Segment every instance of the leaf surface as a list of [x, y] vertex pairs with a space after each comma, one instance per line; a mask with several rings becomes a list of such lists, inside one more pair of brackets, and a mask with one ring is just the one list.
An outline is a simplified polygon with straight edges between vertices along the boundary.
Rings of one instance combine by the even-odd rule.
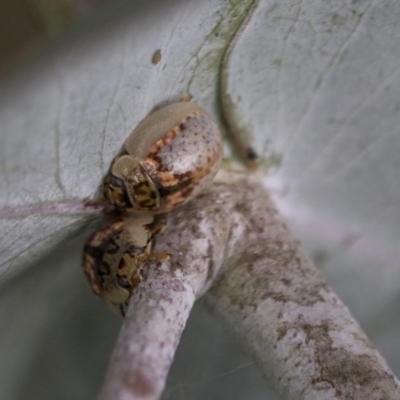
[[[23, 399], [27, 392], [37, 394], [37, 398], [62, 398], [63, 385], [53, 378], [47, 389], [34, 385], [31, 368], [47, 351], [43, 341], [48, 339], [58, 311], [68, 302], [68, 320], [83, 338], [79, 344], [65, 337], [59, 359], [52, 360], [57, 366], [69, 353], [72, 366], [94, 353], [82, 351], [95, 343], [82, 333], [89, 325], [103, 332], [104, 326], [117, 327], [118, 321], [103, 317], [108, 311], [92, 305], [75, 314], [82, 306], [76, 299], [89, 302], [82, 291], [89, 290], [80, 283], [79, 259], [86, 232], [68, 245], [67, 239], [81, 231], [97, 214], [85, 203], [99, 198], [102, 179], [130, 131], [155, 107], [177, 100], [186, 92], [221, 121], [220, 98], [225, 99], [226, 111], [245, 140], [252, 144], [261, 156], [261, 174], [274, 195], [278, 206], [325, 275], [388, 361], [394, 371], [400, 374], [399, 325], [398, 313], [400, 213], [400, 100], [400, 79], [398, 63], [400, 56], [400, 8], [395, 0], [373, 1], [279, 2], [260, 0], [249, 15], [251, 1], [169, 1], [119, 3], [108, 10], [111, 15], [82, 27], [3, 80], [0, 86], [0, 250], [0, 280], [4, 289], [0, 295], [3, 345], [10, 363], [2, 363], [1, 398]], [[171, 376], [170, 398], [176, 398], [176, 393], [202, 393], [203, 398], [223, 398], [218, 390], [210, 390], [209, 379], [232, 369], [227, 363], [216, 368], [212, 360], [221, 359], [218, 349], [210, 345], [208, 357], [213, 375], [201, 382], [193, 382], [202, 389], [183, 388]], [[97, 368], [92, 371], [85, 369], [88, 378], [76, 385], [76, 397], [90, 398], [101, 378]], [[231, 399], [244, 398], [233, 372], [231, 383], [222, 390]], [[261, 383], [249, 377], [246, 398], [260, 399]], [[196, 328], [196, 342], [201, 341], [202, 335], [220, 332], [213, 319], [202, 330]], [[186, 349], [183, 364], [205, 356], [202, 349], [197, 355]], [[34, 326], [29, 342], [24, 342], [16, 332], [28, 331], [30, 325]], [[42, 272], [16, 276], [30, 265]], [[179, 379], [190, 378], [191, 371], [184, 366]], [[161, 49], [161, 60], [155, 65], [151, 59]], [[220, 78], [227, 84], [219, 94]], [[21, 380], [28, 383], [21, 389], [17, 388]], [[72, 268], [74, 273], [62, 272], [62, 268]], [[53, 369], [51, 365], [46, 370], [51, 379]], [[102, 347], [105, 356], [111, 345]], [[247, 14], [246, 24], [238, 28]], [[37, 290], [31, 287], [40, 279]], [[24, 321], [24, 313], [33, 317]], [[234, 344], [226, 352], [233, 352]]]

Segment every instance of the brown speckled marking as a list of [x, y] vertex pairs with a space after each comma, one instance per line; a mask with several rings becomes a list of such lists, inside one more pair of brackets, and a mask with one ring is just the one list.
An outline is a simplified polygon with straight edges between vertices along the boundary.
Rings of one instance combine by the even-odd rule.
[[[129, 218], [125, 217], [108, 224], [104, 228], [100, 229], [90, 236], [84, 248], [83, 259], [84, 271], [94, 293], [102, 298], [114, 310], [123, 313], [133, 291], [143, 279], [143, 272], [146, 264], [149, 260], [156, 259], [166, 260], [170, 257], [165, 253], [150, 253], [151, 240], [156, 231], [161, 230], [158, 225], [151, 229], [143, 226], [140, 232], [140, 226], [136, 226], [130, 222]], [[139, 246], [137, 240], [141, 240], [141, 235], [135, 236], [144, 231], [147, 236], [147, 242]]]
[[[135, 203], [139, 205], [139, 207], [143, 209], [147, 209], [151, 210], [159, 207], [159, 194], [152, 188], [147, 180], [145, 180], [135, 185], [131, 185], [134, 187], [134, 193]], [[149, 179], [148, 177], [145, 178]]]
[[111, 174], [109, 174], [105, 180], [103, 190], [104, 196], [108, 199], [113, 198], [113, 204], [117, 207], [124, 208], [128, 207], [132, 207], [132, 202], [129, 197], [128, 192], [122, 180], [116, 177]]
[[[95, 232], [90, 236], [84, 248], [83, 259], [84, 272], [91, 285], [93, 291], [96, 295], [100, 295], [102, 291], [101, 288], [104, 283], [104, 276], [107, 272], [104, 270], [104, 266], [108, 266], [106, 258], [106, 253], [115, 254], [118, 246], [112, 239], [122, 228], [123, 224], [123, 220], [119, 220], [107, 225], [102, 229]], [[110, 249], [106, 248], [111, 245]], [[110, 271], [108, 267], [108, 273], [110, 273]]]
[[[207, 186], [212, 180], [219, 168], [220, 159], [221, 157], [222, 145], [219, 150], [215, 152], [213, 156], [203, 168], [196, 169], [191, 175], [190, 180], [187, 180], [188, 184], [185, 188], [169, 195], [166, 202], [162, 197], [160, 202], [163, 202], [163, 208], [165, 212], [169, 212], [186, 202], [189, 198], [193, 198]], [[174, 182], [174, 176], [168, 181], [170, 182]], [[182, 180], [177, 181], [182, 185]]]
[[136, 397], [150, 397], [154, 392], [154, 387], [152, 379], [145, 375], [141, 369], [136, 369], [138, 370], [130, 371], [126, 372], [123, 377], [123, 381], [125, 386], [130, 389], [131, 393]]
[[148, 155], [148, 158], [157, 160], [157, 154], [159, 150], [171, 142], [176, 136], [179, 132], [182, 124], [179, 126], [168, 132], [166, 136], [164, 138], [160, 139], [152, 146]]
[[183, 187], [179, 194], [174, 190], [165, 196], [161, 195], [161, 207], [165, 213], [170, 211], [194, 197], [205, 187], [210, 184], [219, 167], [222, 154], [222, 144], [218, 128], [212, 120], [205, 114], [194, 112], [172, 130], [163, 138], [157, 141], [151, 148], [143, 166], [161, 193], [168, 193], [168, 188]]

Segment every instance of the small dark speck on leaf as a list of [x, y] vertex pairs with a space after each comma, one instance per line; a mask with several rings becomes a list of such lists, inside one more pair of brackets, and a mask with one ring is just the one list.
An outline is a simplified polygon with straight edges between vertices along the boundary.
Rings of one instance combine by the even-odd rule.
[[157, 49], [159, 50], [156, 50], [152, 57], [151, 61], [153, 65], [157, 65], [161, 60], [162, 58], [161, 49]]

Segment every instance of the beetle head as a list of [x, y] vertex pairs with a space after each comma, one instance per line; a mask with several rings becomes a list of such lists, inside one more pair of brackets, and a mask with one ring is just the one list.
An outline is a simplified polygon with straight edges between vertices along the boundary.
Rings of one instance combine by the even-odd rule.
[[124, 155], [115, 159], [112, 165], [111, 170], [106, 179], [104, 185], [104, 194], [107, 199], [114, 206], [123, 210], [146, 210], [151, 211], [159, 209], [159, 192], [148, 175], [143, 168], [140, 162], [134, 157], [130, 155]]

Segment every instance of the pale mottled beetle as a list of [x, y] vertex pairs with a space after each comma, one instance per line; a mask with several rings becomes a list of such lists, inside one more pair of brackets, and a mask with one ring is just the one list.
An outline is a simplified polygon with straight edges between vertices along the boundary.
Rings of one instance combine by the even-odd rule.
[[194, 197], [210, 184], [219, 168], [222, 155], [222, 142], [221, 135], [217, 126], [210, 116], [199, 106], [191, 102], [182, 102], [169, 105], [155, 112], [141, 122], [128, 138], [125, 143], [126, 154], [115, 158], [112, 164], [110, 172], [105, 181], [104, 188], [105, 197], [115, 206], [123, 210], [145, 210], [155, 213], [165, 213], [171, 211]]
[[124, 213], [120, 218], [94, 233], [88, 240], [84, 249], [84, 269], [93, 291], [115, 310], [119, 310], [123, 314], [133, 291], [143, 278], [143, 272], [147, 261], [153, 259], [166, 260], [170, 256], [165, 253], [151, 253], [151, 240], [160, 229], [160, 225], [152, 224], [155, 215], [169, 212], [190, 200], [210, 185], [219, 168], [222, 156], [222, 139], [219, 129], [212, 119], [202, 108], [191, 102], [181, 102], [166, 106], [145, 118], [130, 135], [125, 143], [126, 154], [114, 159], [109, 173], [104, 182], [104, 194], [111, 204]]
[[124, 315], [125, 310], [133, 290], [143, 279], [143, 268], [146, 262], [153, 259], [168, 260], [170, 256], [166, 253], [151, 253], [151, 240], [154, 234], [161, 228], [158, 224], [151, 228], [145, 225], [152, 223], [154, 216], [147, 214], [131, 217], [121, 217], [108, 224], [90, 236], [84, 248], [83, 261], [85, 273], [94, 293], [99, 296], [114, 310]]

